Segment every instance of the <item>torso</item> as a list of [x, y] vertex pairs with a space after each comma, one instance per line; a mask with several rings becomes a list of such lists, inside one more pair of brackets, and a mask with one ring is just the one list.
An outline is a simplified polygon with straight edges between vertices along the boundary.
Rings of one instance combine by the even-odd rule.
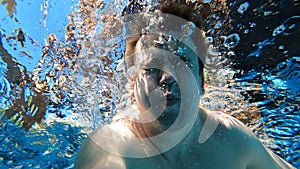
[[239, 154], [243, 152], [236, 143], [240, 145], [243, 144], [241, 139], [239, 140], [233, 140], [233, 138], [236, 138], [235, 133], [230, 131], [231, 129], [225, 127], [221, 122], [213, 134], [208, 140], [203, 143], [199, 143], [200, 129], [203, 127], [199, 125], [204, 123], [207, 114], [199, 115], [199, 120], [195, 124], [192, 131], [176, 146], [170, 150], [162, 154], [146, 158], [126, 158], [127, 169], [131, 169], [140, 168], [147, 169], [151, 169], [155, 168], [160, 169], [170, 169], [168, 168], [177, 169], [227, 169], [245, 169], [245, 159], [240, 159], [246, 156]]
[[[110, 125], [104, 126], [96, 130], [82, 146], [76, 161], [75, 168], [84, 169], [98, 168], [105, 169], [192, 169], [270, 169], [295, 168], [267, 149], [266, 150], [253, 133], [247, 129], [247, 127], [237, 120], [230, 116], [225, 114], [216, 112], [210, 113], [199, 111], [198, 121], [194, 124], [193, 128], [181, 142], [171, 149], [159, 155], [143, 158], [130, 158], [114, 154], [113, 151], [117, 152], [126, 152], [133, 151], [148, 154], [147, 152], [152, 151], [153, 146], [145, 146], [144, 142], [132, 144], [132, 138], [136, 138], [127, 125], [121, 122], [114, 122]], [[202, 133], [207, 123], [205, 123], [208, 118], [211, 118], [213, 122], [218, 121], [217, 128], [213, 129], [213, 134], [205, 141], [199, 142], [199, 137]], [[166, 139], [165, 142], [169, 143], [170, 140]], [[112, 151], [106, 151], [105, 147]]]

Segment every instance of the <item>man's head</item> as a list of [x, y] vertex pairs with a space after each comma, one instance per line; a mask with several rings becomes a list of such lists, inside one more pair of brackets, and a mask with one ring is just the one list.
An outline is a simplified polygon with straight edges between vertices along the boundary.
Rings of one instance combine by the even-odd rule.
[[[127, 67], [132, 73], [130, 77], [131, 81], [130, 83], [132, 96], [136, 99], [139, 111], [149, 111], [150, 107], [154, 105], [161, 105], [161, 103], [165, 103], [164, 111], [160, 115], [160, 121], [166, 121], [173, 123], [177, 116], [181, 107], [182, 92], [188, 92], [180, 90], [180, 84], [185, 83], [186, 89], [193, 86], [189, 85], [192, 80], [184, 76], [181, 72], [189, 71], [192, 76], [190, 77], [198, 83], [197, 85], [201, 93], [203, 89], [203, 63], [206, 52], [206, 46], [204, 42], [203, 32], [198, 28], [202, 26], [202, 20], [201, 16], [195, 17], [195, 11], [193, 5], [169, 3], [161, 3], [159, 10], [152, 13], [154, 17], [150, 17], [149, 21], [144, 17], [133, 25], [127, 25], [127, 33], [131, 35], [126, 38], [126, 47], [125, 58]], [[160, 107], [155, 106], [158, 108], [150, 111], [159, 112]], [[153, 18], [157, 19], [153, 25]], [[165, 126], [170, 126], [166, 122]]]
[[[198, 55], [199, 69], [199, 77], [203, 78], [203, 72], [204, 62], [207, 50], [204, 41], [204, 34], [202, 30], [203, 26], [203, 21], [211, 12], [209, 4], [201, 1], [194, 1], [193, 3], [184, 1], [173, 2], [167, 1], [162, 1], [160, 4], [149, 9], [151, 11], [154, 13], [160, 13], [163, 17], [163, 23], [159, 26], [163, 27], [162, 32], [167, 33], [164, 38], [168, 38], [168, 35], [174, 35], [175, 33], [175, 37], [173, 38], [180, 37], [184, 34], [182, 27], [184, 26], [181, 24], [189, 22], [193, 23], [196, 28], [189, 37], [189, 41], [178, 39], [187, 45], [192, 44], [188, 42], [192, 42]], [[126, 63], [128, 68], [135, 65], [135, 55], [132, 54], [136, 52], [137, 43], [143, 36], [143, 32], [145, 28], [149, 27], [149, 21], [143, 17], [141, 19], [139, 16], [139, 20], [133, 23], [129, 22], [126, 27], [127, 36], [126, 41], [126, 48], [125, 55]], [[136, 13], [142, 11], [143, 7], [134, 1], [128, 5], [128, 9], [123, 11], [123, 15], [128, 14]], [[161, 33], [157, 31], [153, 34], [158, 34]], [[201, 85], [203, 88], [203, 80], [202, 78]], [[128, 11], [129, 8], [132, 11]], [[180, 22], [182, 23], [175, 23]]]

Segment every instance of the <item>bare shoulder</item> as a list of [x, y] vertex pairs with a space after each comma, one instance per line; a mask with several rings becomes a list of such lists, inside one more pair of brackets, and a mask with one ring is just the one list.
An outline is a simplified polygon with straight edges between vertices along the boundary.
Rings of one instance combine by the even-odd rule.
[[204, 124], [203, 128], [208, 127], [208, 125], [211, 129], [213, 125], [218, 131], [219, 132], [224, 132], [228, 134], [230, 134], [231, 137], [235, 137], [240, 138], [242, 137], [253, 138], [248, 141], [253, 141], [252, 139], [257, 140], [256, 136], [250, 131], [248, 127], [243, 124], [242, 122], [235, 118], [229, 115], [219, 111], [203, 111], [202, 118], [203, 119], [205, 119], [203, 123]]
[[98, 168], [111, 169], [117, 168], [119, 169], [126, 168], [126, 164], [122, 155], [122, 151], [126, 151], [124, 149], [126, 142], [125, 138], [130, 136], [130, 130], [125, 127], [122, 122], [113, 122], [113, 123], [99, 127], [98, 129], [92, 132], [81, 146], [80, 150], [75, 163], [75, 168], [86, 169]]
[[[283, 169], [295, 168], [277, 155], [265, 147], [263, 145], [247, 126], [237, 119], [231, 116], [221, 112], [211, 111], [203, 111], [201, 117], [203, 124], [200, 136], [206, 133], [210, 134], [210, 138], [206, 142], [214, 142], [215, 144], [219, 144], [226, 145], [230, 153], [226, 154], [243, 162], [247, 169], [268, 169], [285, 168]], [[213, 140], [219, 140], [217, 141], [211, 141]], [[199, 142], [201, 139], [199, 137]], [[202, 136], [204, 138], [206, 136]]]

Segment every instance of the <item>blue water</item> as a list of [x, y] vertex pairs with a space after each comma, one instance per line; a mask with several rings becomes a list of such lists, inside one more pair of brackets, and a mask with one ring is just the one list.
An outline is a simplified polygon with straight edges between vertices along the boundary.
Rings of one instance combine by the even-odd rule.
[[[46, 0], [33, 2], [17, 1], [16, 12], [9, 17], [5, 4], [0, 6], [0, 31], [1, 35], [0, 66], [0, 128], [0, 168], [72, 168], [81, 144], [90, 132], [101, 124], [108, 123], [115, 113], [116, 99], [119, 89], [111, 75], [115, 69], [117, 60], [122, 57], [124, 46], [121, 35], [113, 41], [106, 41], [95, 32], [100, 31], [108, 22], [102, 16], [112, 16], [116, 13], [120, 13], [125, 6], [126, 2], [108, 1], [104, 3], [90, 3], [81, 4], [77, 1], [63, 2]], [[300, 112], [299, 108], [300, 96], [300, 49], [297, 42], [300, 37], [299, 5], [291, 1], [282, 4], [273, 0], [277, 7], [272, 6], [270, 1], [256, 2], [249, 2], [249, 8], [241, 13], [237, 10], [245, 1], [230, 1], [229, 5], [232, 28], [222, 32], [215, 25], [221, 26], [228, 21], [219, 22], [214, 16], [209, 22], [212, 26], [206, 28], [207, 36], [215, 40], [212, 43], [221, 59], [215, 61], [222, 64], [221, 73], [228, 69], [233, 72], [232, 81], [224, 83], [225, 88], [236, 89], [235, 97], [243, 97], [244, 106], [255, 107], [259, 115], [244, 121], [265, 145], [298, 168], [300, 168]], [[92, 15], [88, 12], [79, 10], [85, 6], [90, 6], [89, 10], [95, 13], [94, 18], [97, 22], [97, 27], [89, 27], [90, 23], [86, 18]], [[20, 33], [20, 28], [24, 32], [25, 42], [17, 38]], [[208, 85], [214, 85], [211, 81], [207, 81]]]
[[24, 129], [17, 126], [12, 122], [2, 118], [1, 132], [0, 137], [1, 142], [0, 153], [1, 168], [72, 168], [74, 161], [75, 156], [82, 142], [86, 137], [87, 135], [80, 130], [80, 128], [69, 125], [71, 124], [54, 123], [49, 125], [43, 129], [38, 130], [26, 131]]

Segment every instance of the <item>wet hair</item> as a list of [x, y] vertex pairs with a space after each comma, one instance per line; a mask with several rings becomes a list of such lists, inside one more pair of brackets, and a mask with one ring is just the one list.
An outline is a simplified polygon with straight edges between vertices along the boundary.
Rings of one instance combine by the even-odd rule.
[[[205, 18], [211, 13], [210, 6], [209, 4], [200, 1], [196, 1], [192, 3], [187, 3], [186, 1], [178, 0], [177, 2], [169, 1], [161, 1], [160, 4], [152, 8], [153, 11], [158, 9], [162, 13], [174, 15], [183, 19], [190, 22], [193, 22], [195, 26], [202, 30]], [[141, 28], [146, 27], [145, 23], [141, 23], [144, 21], [140, 21], [142, 22], [135, 25], [129, 25], [128, 28], [137, 33], [132, 36], [126, 37], [126, 42], [125, 59], [127, 66], [130, 67], [135, 65], [135, 55], [132, 55], [135, 53], [137, 44], [141, 37], [142, 37], [142, 33]], [[202, 32], [196, 32], [200, 35], [194, 37], [194, 36], [190, 37], [196, 46], [200, 46], [202, 48], [197, 51], [199, 56], [201, 56], [202, 60], [200, 58], [198, 59], [199, 65], [199, 74], [202, 79], [202, 88], [204, 83], [203, 69], [204, 65], [203, 61], [207, 51]], [[137, 13], [142, 11], [143, 7], [134, 1], [133, 1], [124, 9], [123, 14], [128, 14]]]

